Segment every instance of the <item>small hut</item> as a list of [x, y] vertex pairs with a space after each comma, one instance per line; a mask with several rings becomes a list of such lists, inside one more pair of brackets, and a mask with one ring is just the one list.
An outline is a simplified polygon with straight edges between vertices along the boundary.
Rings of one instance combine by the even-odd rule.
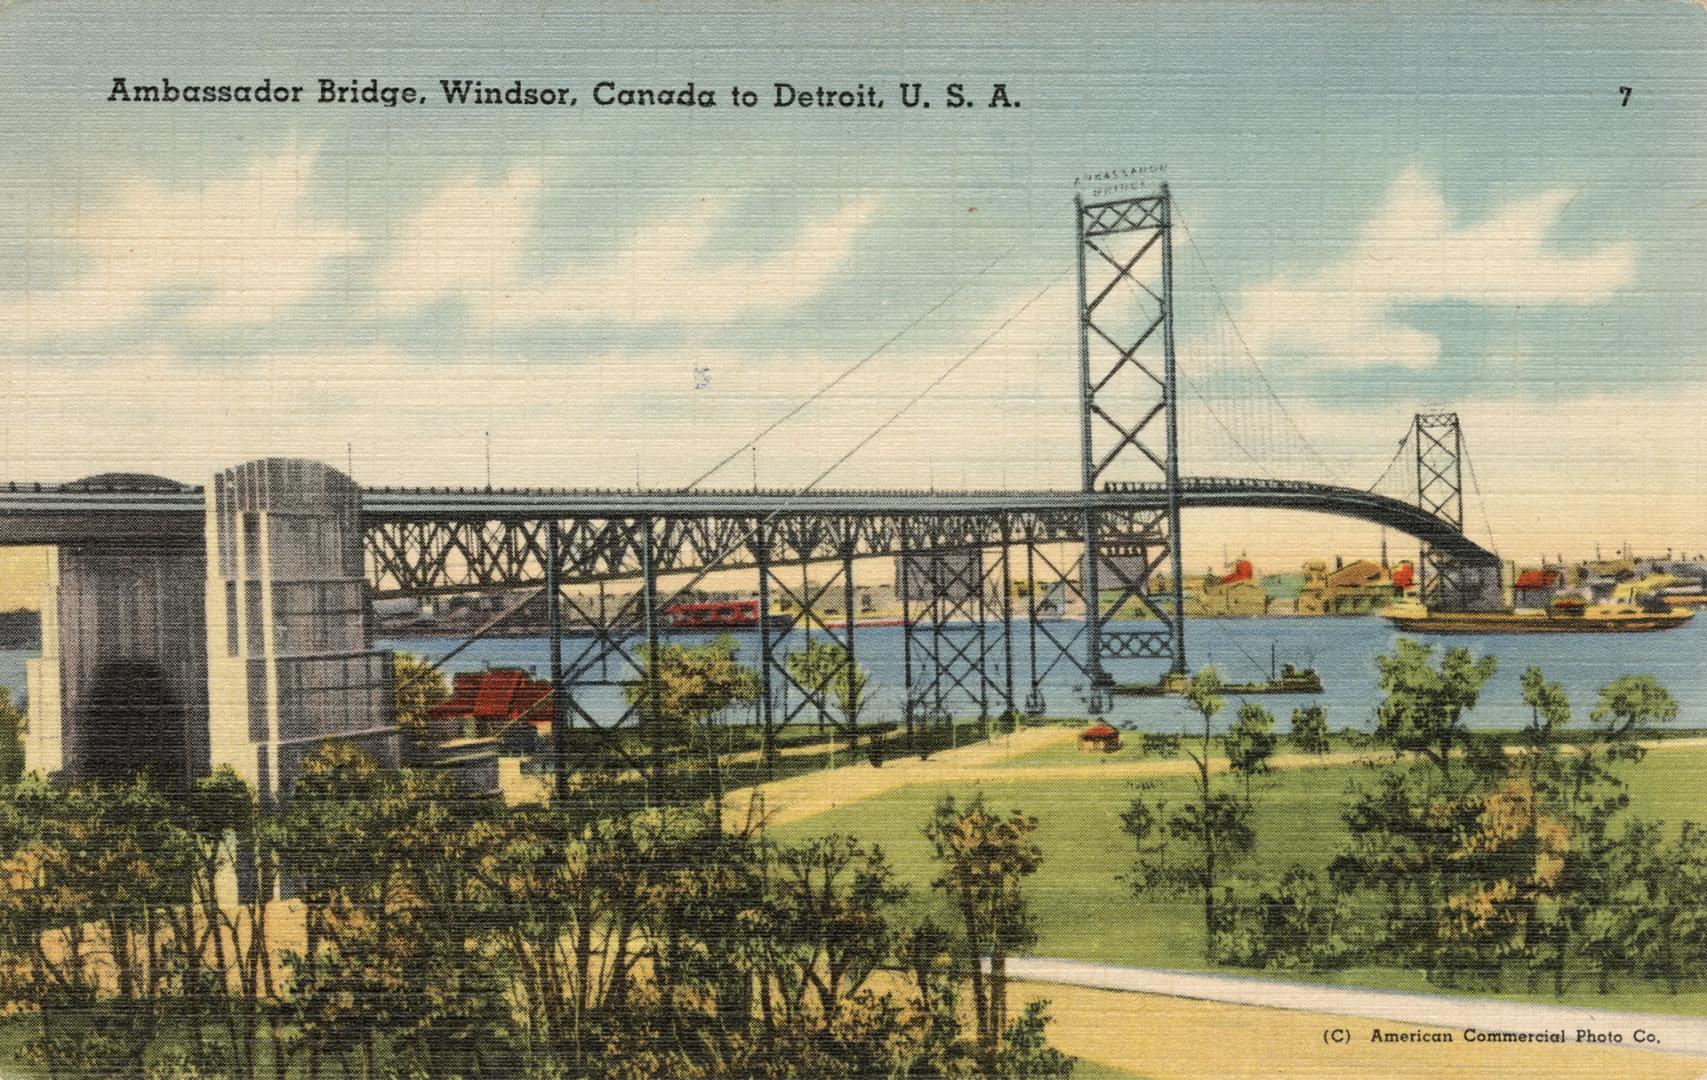
[[1107, 724], [1099, 722], [1084, 730], [1079, 737], [1079, 744], [1082, 751], [1109, 753], [1117, 751], [1120, 747], [1120, 736], [1118, 731]]

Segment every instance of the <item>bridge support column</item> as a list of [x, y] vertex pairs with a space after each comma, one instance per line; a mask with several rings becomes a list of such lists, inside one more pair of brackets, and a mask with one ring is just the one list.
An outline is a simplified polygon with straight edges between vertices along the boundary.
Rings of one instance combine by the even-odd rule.
[[[1460, 419], [1455, 412], [1415, 414], [1412, 435], [1414, 445], [1418, 508], [1462, 532], [1464, 520], [1462, 481], [1464, 451]], [[1418, 597], [1433, 611], [1489, 611], [1503, 606], [1499, 563], [1482, 564], [1465, 561], [1425, 542], [1420, 545], [1418, 569]]]
[[29, 726], [25, 746], [27, 768], [71, 782], [124, 779], [146, 771], [165, 788], [180, 788], [209, 770], [207, 647], [202, 581], [207, 576], [199, 545], [86, 542], [49, 549], [41, 627], [42, 655], [27, 661]]
[[[990, 591], [1000, 570], [986, 555], [987, 529], [964, 521], [934, 521], [920, 528], [916, 544], [909, 542], [897, 564], [898, 590], [904, 597], [905, 653], [909, 661], [916, 654], [925, 658], [928, 680], [908, 696], [922, 705], [928, 695], [931, 720], [951, 724], [956, 708], [976, 709], [983, 732], [987, 734], [993, 699], [1007, 711], [1012, 709], [1012, 694], [998, 682], [992, 668], [996, 649], [990, 638]], [[922, 591], [924, 604], [916, 617], [911, 614], [911, 598]], [[928, 634], [923, 625], [929, 619]]]
[[843, 581], [845, 653], [844, 674], [848, 707], [846, 718], [849, 730], [849, 751], [857, 751], [860, 714], [865, 699], [858, 680], [859, 670], [856, 657], [855, 618], [856, 599], [853, 576], [853, 559], [855, 544], [851, 527], [840, 541]]
[[1100, 708], [1101, 693], [1089, 679], [1089, 670], [1080, 652], [1089, 650], [1083, 643], [1088, 632], [1088, 616], [1084, 621], [1070, 618], [1072, 606], [1078, 603], [1088, 611], [1088, 594], [1082, 583], [1086, 564], [1082, 551], [1070, 564], [1062, 556], [1062, 545], [1072, 545], [1068, 539], [1052, 546], [1039, 538], [1039, 523], [1034, 520], [1026, 524], [1030, 685], [1025, 707], [1031, 715], [1042, 715], [1047, 705], [1043, 685], [1063, 664], [1079, 673], [1087, 688], [1087, 707]]
[[562, 613], [560, 576], [561, 544], [559, 523], [553, 518], [547, 525], [546, 563], [545, 567], [547, 612], [549, 632], [549, 660], [552, 709], [551, 725], [553, 749], [554, 795], [560, 811], [568, 806], [570, 764], [569, 760], [568, 711], [565, 699], [568, 689], [563, 670], [562, 645]]
[[643, 716], [651, 747], [647, 784], [649, 798], [654, 807], [660, 804], [663, 791], [665, 736], [661, 706], [661, 684], [660, 677], [661, 653], [653, 522], [650, 517], [643, 517], [638, 522], [641, 534], [642, 614], [647, 647]]
[[319, 463], [293, 459], [269, 459], [242, 464], [215, 477], [207, 507], [207, 593], [211, 752], [212, 765], [228, 764], [254, 785], [264, 801], [275, 804], [288, 798], [305, 757], [329, 738], [354, 742], [391, 767], [398, 761], [398, 736], [394, 721], [392, 655], [372, 648], [372, 615], [364, 569], [360, 492], [347, 476]]
[[1038, 624], [1036, 561], [1036, 547], [1033, 534], [1028, 526], [1026, 542], [1027, 621], [1029, 650], [1029, 689], [1025, 703], [1026, 712], [1032, 716], [1041, 716], [1047, 706], [1040, 685], [1037, 648]]
[[772, 673], [772, 625], [770, 591], [770, 572], [771, 539], [767, 525], [761, 519], [752, 530], [750, 548], [755, 559], [758, 579], [760, 671], [761, 691], [760, 714], [761, 726], [761, 759], [767, 770], [776, 764], [775, 730]]
[[911, 564], [910, 537], [913, 527], [910, 519], [900, 518], [897, 524], [899, 557], [897, 577], [897, 590], [901, 597], [903, 634], [903, 676], [904, 682], [903, 717], [909, 750], [914, 746], [915, 703], [913, 657], [914, 620], [912, 614], [911, 576], [906, 569]]
[[1003, 723], [1011, 729], [1017, 727], [1018, 713], [1015, 707], [1013, 664], [1013, 626], [1012, 583], [1010, 563], [1012, 542], [1012, 526], [1010, 521], [1004, 517], [1000, 528], [1001, 538], [1000, 559], [1002, 634], [1003, 647], [1004, 699], [1005, 706], [1002, 716]]
[[[1123, 482], [1161, 483], [1166, 493], [1166, 507], [1157, 512], [1108, 514], [1085, 505], [1082, 516], [1086, 618], [1086, 662], [1091, 712], [1101, 711], [1113, 680], [1105, 661], [1163, 660], [1175, 674], [1185, 671], [1176, 388], [1172, 293], [1171, 205], [1166, 183], [1155, 194], [1088, 204], [1076, 198], [1082, 492], [1087, 498]], [[1119, 581], [1113, 604], [1105, 607], [1103, 593], [1105, 570]], [[1165, 565], [1171, 569], [1166, 587], [1160, 587], [1155, 572]], [[1110, 628], [1117, 621], [1149, 623], [1141, 628]]]

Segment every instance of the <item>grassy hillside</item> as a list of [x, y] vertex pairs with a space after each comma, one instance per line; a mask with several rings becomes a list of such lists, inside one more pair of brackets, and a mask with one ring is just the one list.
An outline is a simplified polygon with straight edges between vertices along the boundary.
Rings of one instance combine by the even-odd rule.
[[[1120, 815], [1133, 797], [1132, 780], [1099, 776], [1099, 759], [1051, 751], [1051, 762], [1080, 761], [1083, 775], [1068, 779], [1002, 778], [1000, 768], [987, 769], [977, 780], [940, 785], [914, 784], [775, 829], [777, 840], [838, 831], [881, 845], [913, 892], [910, 903], [948, 923], [954, 915], [929, 889], [935, 871], [921, 829], [936, 800], [946, 791], [965, 797], [980, 789], [995, 805], [1036, 815], [1046, 862], [1027, 888], [1039, 931], [1035, 954], [1165, 968], [1203, 968], [1201, 912], [1194, 896], [1137, 899], [1120, 877], [1132, 863], [1132, 841], [1120, 828]], [[1277, 772], [1263, 785], [1257, 800], [1258, 850], [1242, 871], [1258, 877], [1276, 876], [1293, 862], [1323, 868], [1343, 842], [1345, 831], [1340, 816], [1347, 785], [1366, 767], [1343, 766]], [[1707, 766], [1707, 748], [1678, 746], [1655, 750], [1628, 772], [1634, 813], [1674, 824], [1686, 819], [1707, 820], [1707, 801], [1699, 780]], [[1667, 993], [1643, 984], [1603, 998], [1590, 992], [1568, 995], [1565, 1000], [1610, 1007], [1707, 1016], [1707, 992]], [[1420, 973], [1389, 969], [1357, 969], [1332, 977], [1332, 981], [1397, 989], [1430, 990]], [[1184, 796], [1190, 782], [1182, 777], [1153, 781], [1157, 795]]]

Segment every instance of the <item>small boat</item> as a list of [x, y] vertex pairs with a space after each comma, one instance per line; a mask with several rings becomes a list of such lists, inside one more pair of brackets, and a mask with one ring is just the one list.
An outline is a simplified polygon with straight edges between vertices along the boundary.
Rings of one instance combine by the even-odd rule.
[[1694, 610], [1666, 605], [1639, 605], [1634, 603], [1590, 604], [1578, 597], [1560, 597], [1546, 608], [1477, 612], [1436, 612], [1415, 601], [1404, 601], [1383, 610], [1382, 615], [1398, 629], [1418, 633], [1455, 634], [1595, 633], [1656, 631], [1681, 627], [1694, 618]]
[[672, 630], [705, 630], [755, 628], [759, 625], [759, 601], [755, 599], [704, 603], [677, 603], [665, 607], [661, 613], [664, 626]]
[[[1320, 677], [1313, 667], [1298, 668], [1292, 663], [1281, 664], [1276, 672], [1274, 647], [1271, 643], [1271, 669], [1269, 679], [1239, 683], [1221, 683], [1219, 690], [1224, 693], [1238, 695], [1284, 694], [1320, 694], [1324, 692]], [[1183, 695], [1191, 690], [1192, 678], [1188, 675], [1169, 674], [1156, 684], [1118, 684], [1109, 690], [1115, 696], [1154, 696]]]
[[[1279, 675], [1267, 680], [1237, 683], [1221, 683], [1219, 689], [1221, 693], [1239, 695], [1284, 694], [1320, 694], [1324, 692], [1319, 675], [1312, 669], [1297, 670], [1292, 664], [1286, 664]], [[1116, 696], [1182, 696], [1190, 691], [1191, 681], [1189, 677], [1168, 676], [1156, 684], [1118, 684], [1110, 688], [1110, 693]]]

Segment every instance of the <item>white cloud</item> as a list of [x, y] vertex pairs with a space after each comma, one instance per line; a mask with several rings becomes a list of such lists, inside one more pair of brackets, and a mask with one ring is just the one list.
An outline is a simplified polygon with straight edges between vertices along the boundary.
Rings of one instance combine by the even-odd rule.
[[[734, 209], [727, 199], [708, 197], [690, 206], [653, 206], [646, 222], [633, 226], [616, 246], [600, 250], [589, 236], [564, 236], [541, 219], [542, 176], [535, 169], [517, 169], [491, 184], [466, 176], [451, 183], [403, 226], [394, 258], [378, 277], [381, 309], [405, 310], [460, 294], [480, 317], [506, 326], [611, 319], [641, 325], [679, 319], [718, 325], [757, 311], [787, 309], [824, 291], [851, 255], [876, 205], [871, 198], [847, 198], [821, 217], [797, 226], [778, 250], [752, 256], [714, 251], [710, 241]], [[537, 274], [527, 255], [538, 246], [564, 266], [549, 274]]]
[[1435, 335], [1397, 322], [1397, 306], [1457, 300], [1487, 306], [1587, 305], [1603, 302], [1634, 279], [1635, 252], [1631, 243], [1608, 244], [1584, 255], [1571, 255], [1549, 250], [1546, 244], [1575, 193], [1557, 188], [1507, 205], [1479, 222], [1464, 224], [1452, 220], [1438, 184], [1412, 169], [1398, 178], [1376, 215], [1365, 225], [1349, 254], [1342, 261], [1305, 278], [1278, 278], [1244, 290], [1236, 317], [1252, 349], [1260, 356], [1282, 349], [1303, 352], [1328, 367], [1363, 367], [1379, 365], [1427, 366], [1439, 359], [1440, 341]]
[[537, 225], [544, 173], [535, 167], [516, 168], [494, 183], [483, 183], [475, 174], [452, 179], [401, 227], [391, 264], [380, 276], [379, 306], [392, 309], [412, 308], [458, 291], [472, 282], [518, 280], [523, 252]]
[[[704, 350], [673, 356], [613, 353], [576, 367], [495, 355], [427, 358], [376, 346], [315, 355], [277, 354], [238, 364], [207, 365], [160, 348], [33, 378], [29, 363], [0, 367], [0, 388], [9, 400], [0, 477], [59, 480], [106, 470], [155, 472], [194, 482], [239, 461], [272, 454], [315, 458], [341, 467], [347, 443], [354, 443], [355, 475], [365, 483], [478, 485], [484, 481], [484, 432], [491, 431], [497, 484], [630, 486], [638, 460], [645, 484], [684, 484], [828, 380], [841, 364], [807, 356], [761, 362], [732, 351]], [[1499, 550], [1522, 561], [1559, 551], [1579, 555], [1628, 541], [1647, 551], [1700, 542], [1707, 525], [1707, 439], [1693, 418], [1707, 411], [1707, 388], [1694, 386], [1558, 401], [1508, 399], [1457, 403], [1483, 498], [1467, 493], [1471, 534], [1484, 541], [1483, 500]], [[1033, 350], [1024, 331], [1003, 347], [1004, 334], [825, 481], [829, 486], [1073, 487], [1077, 480], [1077, 422], [1071, 357]], [[818, 475], [1001, 321], [995, 317], [968, 329], [964, 346], [883, 356], [761, 443], [757, 460], [761, 484], [797, 487]], [[1339, 518], [1230, 511], [1189, 514], [1185, 526], [1191, 567], [1215, 561], [1223, 544], [1277, 568], [1322, 552], [1372, 553], [1380, 530]], [[1363, 486], [1382, 471], [1410, 420], [1411, 407], [1365, 408], [1291, 401], [1294, 418], [1350, 485]], [[1188, 473], [1248, 472], [1238, 461], [1186, 457]], [[709, 483], [745, 487], [751, 467], [744, 454]], [[1047, 292], [1036, 307], [1070, 300], [1070, 286]], [[695, 391], [694, 366], [710, 369], [710, 387]], [[1318, 474], [1303, 461], [1279, 475]], [[573, 383], [573, 394], [540, 393]], [[1389, 534], [1396, 553], [1409, 542]]]
[[191, 295], [183, 314], [189, 322], [206, 325], [242, 325], [266, 322], [301, 301], [320, 284], [331, 265], [357, 248], [357, 236], [346, 228], [315, 216], [306, 201], [317, 157], [313, 150], [292, 149], [256, 159], [238, 173], [191, 183], [162, 184], [140, 178], [123, 185], [99, 208], [82, 211], [66, 223], [61, 235], [78, 268], [66, 281], [0, 297], [0, 339], [24, 342], [112, 326], [145, 315], [167, 291]]

